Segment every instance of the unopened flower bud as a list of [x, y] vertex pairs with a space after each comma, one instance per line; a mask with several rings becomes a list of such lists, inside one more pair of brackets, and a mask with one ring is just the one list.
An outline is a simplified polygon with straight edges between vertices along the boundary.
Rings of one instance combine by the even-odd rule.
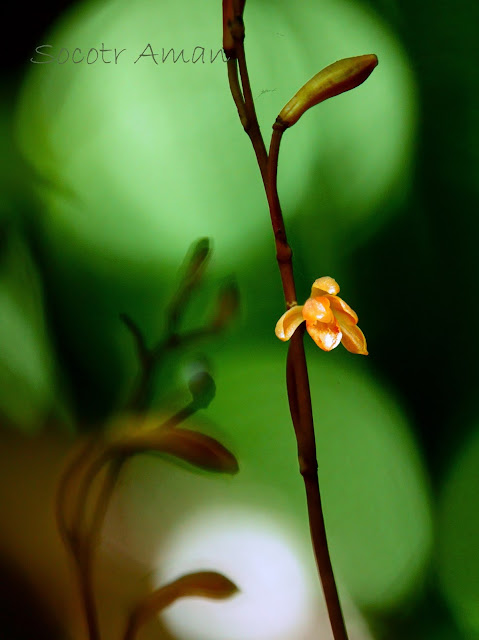
[[330, 98], [350, 90], [362, 84], [369, 76], [378, 63], [377, 55], [372, 54], [342, 59], [328, 66], [319, 72], [305, 84], [285, 106], [280, 113], [276, 121], [281, 128], [286, 128], [295, 124], [303, 114], [308, 109]]

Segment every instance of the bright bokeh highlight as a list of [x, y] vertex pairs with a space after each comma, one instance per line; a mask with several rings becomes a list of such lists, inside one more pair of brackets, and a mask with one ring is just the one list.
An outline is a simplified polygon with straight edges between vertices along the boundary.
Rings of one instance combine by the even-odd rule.
[[[193, 637], [204, 640], [288, 640], [292, 637], [302, 640], [313, 637], [330, 640], [331, 632], [322, 595], [318, 589], [317, 578], [307, 565], [301, 548], [280, 521], [269, 518], [262, 513], [246, 508], [207, 508], [200, 514], [182, 521], [162, 549], [154, 582], [158, 586], [182, 574], [195, 571], [200, 567], [212, 567], [234, 581], [241, 591], [231, 599], [219, 602], [198, 598], [181, 599], [162, 615], [164, 622], [176, 637]], [[367, 640], [370, 636], [363, 622], [346, 606], [348, 620], [351, 624], [351, 640]]]
[[312, 613], [311, 592], [304, 567], [300, 563], [292, 543], [279, 528], [259, 514], [230, 510], [211, 512], [207, 508], [201, 516], [178, 524], [178, 528], [171, 540], [162, 550], [155, 581], [158, 586], [179, 575], [207, 567], [223, 573], [238, 586], [240, 593], [227, 601], [216, 602], [198, 598], [181, 600], [163, 615], [171, 630], [180, 637], [194, 636], [200, 640], [220, 640], [227, 637], [231, 640], [286, 640], [292, 636], [303, 635]]

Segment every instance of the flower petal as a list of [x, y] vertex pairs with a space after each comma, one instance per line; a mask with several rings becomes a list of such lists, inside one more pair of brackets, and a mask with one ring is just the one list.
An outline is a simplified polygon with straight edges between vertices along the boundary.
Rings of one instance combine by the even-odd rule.
[[[357, 354], [368, 355], [366, 340], [364, 335], [357, 325], [357, 315], [341, 298], [334, 298], [335, 302], [331, 305], [334, 306], [333, 312], [338, 322], [342, 332], [342, 342], [344, 347], [349, 351]], [[332, 298], [329, 299], [331, 303]]]
[[342, 314], [347, 315], [351, 324], [357, 324], [358, 321], [358, 317], [354, 310], [343, 300], [336, 296], [327, 296], [334, 314], [338, 317]]
[[319, 321], [328, 324], [334, 321], [334, 317], [330, 307], [330, 302], [326, 296], [321, 297], [309, 298], [305, 303], [303, 310], [303, 316], [306, 321], [312, 323]]
[[306, 328], [309, 334], [317, 345], [324, 351], [330, 351], [338, 346], [342, 338], [342, 333], [338, 322], [335, 320], [328, 324], [320, 322], [312, 323], [306, 322]]
[[342, 335], [342, 343], [345, 348], [352, 353], [363, 355], [368, 355], [366, 339], [360, 328], [356, 324], [350, 325], [341, 325]]
[[335, 295], [339, 292], [340, 288], [338, 284], [331, 276], [325, 276], [318, 279], [313, 283], [311, 291], [311, 297], [322, 296], [326, 294]]
[[275, 333], [278, 338], [283, 341], [286, 341], [290, 339], [297, 328], [304, 320], [304, 318], [302, 313], [303, 307], [302, 305], [295, 305], [285, 312], [278, 321], [275, 328]]

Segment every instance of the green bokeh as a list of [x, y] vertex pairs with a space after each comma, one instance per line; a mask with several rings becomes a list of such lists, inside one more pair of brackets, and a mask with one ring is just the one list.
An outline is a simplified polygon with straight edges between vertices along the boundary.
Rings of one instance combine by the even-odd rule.
[[[240, 268], [248, 254], [270, 238], [260, 180], [247, 139], [241, 129], [227, 88], [225, 63], [208, 63], [209, 51], [217, 52], [220, 45], [216, 0], [190, 7], [186, 24], [184, 4], [114, 1], [102, 5], [88, 4], [71, 13], [48, 39], [57, 55], [62, 45], [72, 54], [74, 47], [114, 47], [126, 49], [116, 64], [54, 63], [32, 66], [21, 104], [19, 131], [24, 155], [53, 182], [42, 194], [48, 218], [45, 222], [53, 253], [65, 242], [79, 244], [91, 261], [100, 252], [103, 260], [124, 258], [176, 267], [183, 255], [185, 244], [204, 234], [215, 238], [220, 266]], [[322, 211], [330, 219], [320, 230], [323, 244], [335, 246], [342, 237], [342, 225], [357, 225], [373, 215], [376, 224], [385, 221], [391, 210], [377, 212], [387, 192], [390, 200], [398, 180], [404, 187], [404, 173], [409, 161], [414, 120], [413, 85], [407, 63], [397, 41], [376, 18], [351, 3], [309, 3], [301, 13], [293, 12], [289, 3], [254, 3], [248, 9], [248, 53], [260, 119], [266, 133], [283, 105], [308, 78], [336, 58], [376, 51], [381, 64], [367, 85], [316, 110], [286, 136], [280, 166], [280, 189], [286, 215], [315, 215], [313, 229]], [[158, 53], [164, 47], [184, 48], [187, 59], [195, 46], [205, 46], [207, 63], [161, 62], [156, 66], [150, 57], [134, 62], [149, 42]], [[310, 233], [304, 240], [308, 253], [317, 250]]]
[[479, 637], [479, 461], [479, 431], [475, 430], [467, 439], [455, 457], [447, 475], [444, 480], [439, 512], [438, 533], [438, 561], [439, 573], [444, 593], [460, 627], [464, 630], [468, 638], [474, 639]]
[[14, 424], [26, 431], [34, 431], [39, 428], [48, 415], [59, 414], [62, 403], [55, 364], [52, 356], [47, 328], [45, 322], [43, 307], [43, 297], [41, 284], [24, 242], [18, 236], [9, 234], [7, 244], [3, 247], [0, 268], [0, 306], [2, 310], [0, 326], [0, 379], [2, 415]]

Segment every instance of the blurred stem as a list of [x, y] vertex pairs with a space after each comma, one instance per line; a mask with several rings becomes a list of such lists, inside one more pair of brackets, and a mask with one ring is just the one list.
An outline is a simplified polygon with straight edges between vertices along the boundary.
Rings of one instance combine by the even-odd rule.
[[78, 566], [81, 589], [89, 635], [89, 640], [100, 640], [97, 610], [95, 601], [93, 575], [93, 565], [95, 557], [95, 551], [109, 504], [118, 480], [124, 461], [124, 457], [117, 457], [110, 461], [93, 513], [91, 525], [84, 538], [79, 540], [81, 552]]
[[93, 513], [91, 525], [88, 536], [88, 540], [89, 546], [93, 548], [98, 541], [113, 493], [115, 489], [122, 469], [125, 462], [125, 457], [120, 455], [114, 458], [109, 462], [105, 477]]
[[[104, 464], [111, 459], [104, 451], [99, 458], [93, 455], [98, 446], [94, 439], [90, 439], [73, 458], [60, 479], [57, 495], [56, 506], [57, 523], [61, 534], [66, 545], [72, 555], [78, 580], [88, 633], [88, 640], [101, 640], [93, 586], [93, 573], [94, 550], [107, 511], [108, 505], [119, 475], [124, 458], [117, 458], [112, 460], [108, 469], [95, 506], [90, 528], [85, 526], [86, 510], [86, 504], [93, 480]], [[71, 496], [70, 492], [73, 488], [73, 484], [83, 472], [83, 479], [72, 517], [69, 521], [67, 517], [67, 503]]]
[[96, 446], [94, 439], [90, 439], [78, 452], [72, 459], [70, 463], [65, 469], [59, 480], [56, 497], [56, 518], [59, 531], [65, 544], [71, 548], [72, 540], [71, 534], [73, 526], [71, 522], [68, 522], [67, 513], [67, 504], [69, 496], [69, 492], [72, 488], [76, 476], [80, 473], [83, 466]]
[[93, 589], [92, 574], [92, 554], [87, 540], [82, 539], [81, 530], [81, 524], [78, 518], [78, 509], [74, 510], [73, 518], [69, 521], [66, 511], [69, 494], [77, 477], [88, 462], [96, 447], [95, 439], [90, 439], [73, 458], [60, 479], [56, 499], [56, 514], [59, 531], [72, 556], [76, 570], [85, 617], [89, 640], [100, 640], [100, 634], [96, 606]]
[[[318, 468], [309, 381], [303, 341], [304, 328], [300, 328], [292, 336], [288, 353], [287, 366], [287, 383], [290, 411], [296, 436], [300, 470], [305, 486], [311, 537], [318, 570], [324, 593], [334, 640], [349, 640], [346, 629], [329, 553], [317, 473]], [[276, 246], [276, 255], [287, 309], [297, 304], [292, 259], [292, 252], [288, 242], [277, 189], [277, 175], [279, 151], [283, 131], [277, 125], [273, 126], [273, 131], [269, 154], [267, 155], [257, 119], [246, 65], [243, 28], [242, 37], [235, 39], [235, 49], [239, 65], [247, 119], [245, 130], [252, 142], [265, 188]]]
[[131, 397], [126, 403], [125, 410], [135, 412], [144, 410], [149, 404], [154, 376], [158, 375], [158, 371], [166, 355], [175, 349], [184, 348], [202, 339], [219, 333], [222, 329], [213, 325], [208, 325], [179, 334], [176, 330], [176, 324], [172, 324], [171, 317], [175, 318], [177, 324], [180, 314], [169, 315], [169, 328], [165, 337], [150, 349], [146, 345], [144, 337], [141, 331], [134, 321], [127, 314], [121, 314], [120, 318], [133, 335], [136, 347], [140, 368], [138, 379]]
[[93, 588], [92, 569], [92, 562], [93, 558], [91, 553], [87, 550], [83, 550], [78, 559], [77, 567], [81, 593], [88, 633], [88, 640], [100, 640], [100, 635], [97, 612]]
[[131, 397], [126, 404], [125, 410], [130, 411], [136, 411], [142, 409], [147, 403], [155, 362], [152, 353], [148, 348], [143, 334], [138, 326], [127, 314], [123, 313], [120, 318], [133, 336], [140, 368], [138, 379]]

